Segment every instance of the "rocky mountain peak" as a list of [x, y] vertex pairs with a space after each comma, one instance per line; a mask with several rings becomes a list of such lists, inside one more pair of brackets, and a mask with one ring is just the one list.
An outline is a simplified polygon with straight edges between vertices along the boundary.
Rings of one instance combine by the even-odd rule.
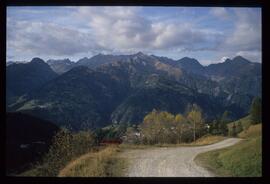
[[43, 63], [45, 64], [45, 61], [40, 58], [36, 57], [32, 59], [31, 62], [32, 63], [37, 63], [42, 64], [40, 63], [44, 64]]

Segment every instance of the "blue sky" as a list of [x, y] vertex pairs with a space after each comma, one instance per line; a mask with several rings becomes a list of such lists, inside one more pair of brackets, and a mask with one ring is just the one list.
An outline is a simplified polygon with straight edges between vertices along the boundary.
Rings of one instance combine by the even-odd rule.
[[35, 57], [40, 57], [45, 60], [50, 59], [58, 59], [69, 58], [74, 61], [84, 57], [90, 57], [98, 53], [109, 54], [132, 54], [141, 51], [147, 54], [152, 54], [160, 56], [164, 56], [175, 59], [179, 59], [186, 56], [198, 59], [200, 63], [206, 65], [221, 62], [226, 58], [231, 58], [240, 55], [254, 62], [261, 62], [261, 8], [234, 8], [212, 7], [8, 7], [7, 12], [7, 60], [20, 61], [28, 61]]

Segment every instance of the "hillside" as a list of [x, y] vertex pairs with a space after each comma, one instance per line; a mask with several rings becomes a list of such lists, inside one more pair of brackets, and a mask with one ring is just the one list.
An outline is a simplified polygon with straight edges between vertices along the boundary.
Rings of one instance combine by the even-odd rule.
[[16, 101], [20, 96], [31, 92], [36, 89], [43, 86], [44, 85], [49, 81], [57, 77], [57, 74], [51, 69], [49, 65], [45, 63], [42, 59], [38, 58], [34, 58], [30, 61], [32, 62], [24, 63], [20, 63], [16, 64], [16, 63], [9, 65], [6, 68], [6, 93], [7, 105], [16, 102]]
[[47, 151], [50, 144], [53, 136], [60, 129], [51, 122], [42, 120], [38, 118], [24, 114], [20, 113], [7, 113], [6, 116], [6, 158], [7, 174], [10, 174], [20, 172], [28, 168], [30, 164], [39, 159]]
[[[261, 85], [253, 75], [260, 77], [260, 72], [253, 63], [242, 61], [230, 61], [230, 66], [233, 71], [240, 64], [246, 66], [247, 70], [243, 69], [253, 80], [248, 80], [248, 86], [244, 81], [249, 78], [244, 75], [234, 72], [235, 79], [224, 75], [222, 80], [218, 81], [212, 79], [213, 76], [220, 77], [214, 74], [210, 77], [204, 73], [209, 66], [202, 66], [197, 60], [189, 58], [184, 58], [178, 61], [175, 61], [168, 58], [151, 55], [149, 56], [140, 52], [132, 55], [120, 55], [116, 56], [99, 54], [90, 59], [86, 59], [73, 63], [68, 60], [48, 61], [53, 69], [61, 73], [58, 77], [46, 63], [41, 62], [48, 70], [46, 75], [42, 74], [48, 77], [53, 72], [54, 78], [38, 82], [37, 85], [31, 88], [26, 87], [32, 82], [26, 83], [26, 79], [20, 82], [23, 89], [26, 88], [24, 95], [16, 98], [12, 101], [8, 101], [7, 106], [9, 111], [18, 111], [34, 115], [57, 123], [57, 125], [70, 125], [77, 130], [83, 127], [102, 127], [114, 123], [129, 123], [136, 124], [142, 121], [144, 116], [155, 108], [161, 110], [165, 110], [174, 113], [183, 113], [188, 104], [195, 103], [202, 107], [204, 111], [205, 118], [210, 121], [218, 117], [226, 110], [230, 111], [231, 119], [237, 119], [247, 114], [252, 100], [255, 95], [260, 96], [260, 92], [256, 89]], [[227, 61], [217, 65], [220, 69], [229, 70], [225, 67]], [[7, 70], [8, 75], [16, 76], [17, 70]], [[14, 96], [13, 91], [7, 86], [7, 95]], [[18, 64], [12, 64], [13, 68], [22, 67]], [[69, 69], [60, 67], [62, 64], [70, 67]], [[31, 71], [30, 64], [23, 64]], [[9, 80], [7, 85], [11, 85], [13, 80]], [[251, 86], [254, 90], [249, 93]], [[39, 77], [35, 77], [30, 80], [35, 80]], [[56, 69], [59, 63], [60, 68]]]
[[252, 124], [252, 120], [250, 119], [250, 115], [249, 115], [247, 116], [246, 116], [240, 119], [233, 122], [227, 124], [228, 130], [229, 135], [232, 135], [233, 129], [234, 125], [236, 129], [235, 128], [235, 133], [237, 134], [244, 130], [247, 130]]
[[[196, 159], [197, 163], [207, 168], [215, 173], [220, 176], [227, 176], [250, 177], [258, 177], [262, 176], [262, 134], [261, 123], [256, 125], [252, 125], [238, 134], [238, 137], [245, 139], [239, 143], [231, 147], [219, 150], [209, 152], [200, 154]], [[243, 124], [248, 125], [248, 121]], [[241, 120], [243, 123], [246, 118]]]

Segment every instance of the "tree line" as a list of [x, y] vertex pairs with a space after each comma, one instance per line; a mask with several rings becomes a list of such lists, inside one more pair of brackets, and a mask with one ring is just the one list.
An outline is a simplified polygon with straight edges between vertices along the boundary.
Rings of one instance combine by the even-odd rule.
[[[232, 126], [232, 130], [229, 131], [228, 125], [232, 120], [230, 117], [230, 112], [226, 111], [218, 118], [217, 118], [211, 122], [207, 123], [203, 117], [203, 113], [201, 108], [197, 104], [188, 105], [184, 114], [178, 114], [174, 115], [168, 112], [155, 110], [155, 109], [144, 117], [143, 122], [139, 125], [134, 125], [126, 128], [125, 138], [126, 142], [138, 144], [176, 144], [185, 143], [195, 141], [202, 136], [206, 134], [226, 136], [235, 136], [244, 129], [241, 122], [236, 125]], [[252, 124], [261, 123], [262, 119], [261, 110], [261, 100], [259, 97], [255, 97], [252, 102], [249, 113], [249, 116]]]
[[168, 143], [173, 144], [194, 141], [206, 133], [207, 133], [207, 128], [205, 125], [205, 121], [203, 117], [201, 108], [197, 104], [193, 104], [187, 107], [187, 113], [174, 115], [168, 112], [155, 110], [155, 109], [144, 117], [143, 121], [140, 125], [136, 126], [128, 127], [126, 133], [126, 139], [133, 143], [152, 144], [164, 144]]

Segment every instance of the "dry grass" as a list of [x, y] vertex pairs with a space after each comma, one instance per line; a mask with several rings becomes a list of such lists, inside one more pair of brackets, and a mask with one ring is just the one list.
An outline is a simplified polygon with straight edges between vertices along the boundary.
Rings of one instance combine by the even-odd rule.
[[119, 148], [122, 149], [145, 149], [149, 148], [156, 147], [156, 145], [151, 145], [137, 144], [127, 144], [123, 143], [125, 144], [120, 144]]
[[242, 123], [243, 129], [247, 129], [252, 123], [252, 122], [249, 115], [247, 116], [235, 121], [228, 124], [227, 125], [230, 130], [232, 128], [234, 124], [238, 125], [240, 121]]
[[105, 148], [98, 152], [93, 152], [86, 154], [71, 162], [63, 169], [59, 173], [58, 177], [97, 177], [124, 176], [125, 171], [127, 167], [127, 161], [122, 158], [118, 157], [118, 153], [125, 150], [130, 149], [144, 149], [156, 147], [167, 147], [190, 146], [199, 146], [213, 144], [220, 141], [224, 140], [225, 138], [221, 136], [212, 136], [208, 135], [203, 137], [199, 139], [194, 143], [172, 144], [147, 145], [122, 144], [119, 146], [110, 146]]
[[250, 138], [255, 137], [261, 135], [262, 128], [262, 124], [259, 124], [255, 125], [251, 125], [248, 129], [243, 131], [238, 134], [238, 137], [243, 138]]
[[61, 170], [58, 176], [63, 177], [101, 177], [116, 176], [120, 176], [124, 173], [122, 172], [125, 168], [125, 161], [117, 157], [117, 153], [120, 151], [118, 147], [114, 146], [110, 146], [100, 151], [95, 153], [91, 153], [84, 155], [77, 159], [69, 163], [65, 168]]
[[216, 143], [221, 141], [225, 139], [226, 138], [222, 136], [206, 135], [202, 137], [197, 140], [193, 143], [190, 144], [195, 145], [201, 145], [199, 146], [203, 145], [207, 145]]
[[136, 144], [138, 145], [132, 144], [121, 144], [120, 147], [122, 149], [145, 149], [159, 147], [176, 147], [187, 146], [185, 147], [192, 146], [200, 146], [213, 144], [221, 141], [225, 139], [226, 138], [222, 136], [206, 135], [198, 139], [194, 142], [189, 143], [171, 144], [156, 144], [152, 145]]

